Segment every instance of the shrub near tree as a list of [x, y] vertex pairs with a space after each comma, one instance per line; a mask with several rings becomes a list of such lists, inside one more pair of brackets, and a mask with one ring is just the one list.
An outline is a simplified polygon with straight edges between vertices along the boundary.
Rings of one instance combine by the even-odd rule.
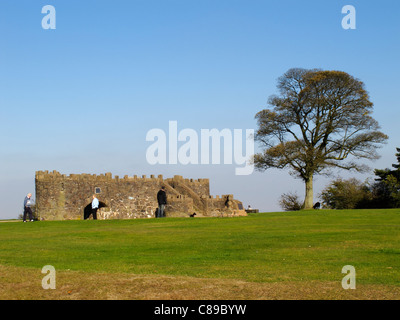
[[297, 211], [302, 209], [302, 204], [300, 200], [298, 195], [296, 193], [288, 192], [290, 193], [286, 193], [282, 194], [281, 199], [280, 197], [279, 203], [281, 207], [284, 211]]
[[366, 182], [363, 183], [356, 179], [352, 178], [347, 180], [337, 179], [333, 181], [322, 191], [321, 196], [326, 206], [335, 209], [351, 209], [374, 208], [396, 208], [400, 207], [400, 148], [396, 148], [397, 151], [396, 155], [398, 163], [392, 165], [393, 170], [388, 168], [384, 169], [375, 169], [374, 173], [377, 177], [374, 183], [370, 184]]
[[400, 148], [396, 148], [397, 152], [395, 155], [398, 163], [391, 166], [396, 170], [384, 169], [376, 169], [374, 172], [377, 177], [376, 182], [373, 189], [375, 201], [375, 205], [384, 208], [389, 208], [400, 207]]
[[369, 205], [372, 199], [372, 195], [366, 183], [363, 183], [356, 179], [352, 178], [347, 180], [343, 180], [339, 178], [333, 181], [322, 191], [320, 196], [326, 206], [333, 209], [351, 209], [362, 208]]

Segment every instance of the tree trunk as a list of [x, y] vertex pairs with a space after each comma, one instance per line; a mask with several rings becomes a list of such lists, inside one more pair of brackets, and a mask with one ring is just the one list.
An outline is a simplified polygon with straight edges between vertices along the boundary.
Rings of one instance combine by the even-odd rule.
[[305, 181], [306, 192], [305, 193], [304, 209], [312, 209], [313, 207], [313, 176], [312, 176], [306, 180]]

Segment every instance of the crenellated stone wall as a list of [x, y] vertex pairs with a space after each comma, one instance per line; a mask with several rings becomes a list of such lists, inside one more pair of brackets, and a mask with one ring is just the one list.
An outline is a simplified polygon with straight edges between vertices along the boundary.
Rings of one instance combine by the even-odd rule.
[[36, 208], [39, 219], [46, 220], [58, 220], [83, 219], [84, 208], [91, 203], [93, 194], [97, 194], [98, 199], [106, 205], [98, 211], [98, 219], [123, 219], [146, 218], [154, 217], [155, 211], [158, 206], [156, 196], [161, 186], [166, 186], [167, 196], [166, 216], [188, 216], [194, 212], [199, 216], [230, 216], [247, 215], [240, 201], [234, 199], [232, 195], [228, 195], [213, 197], [209, 195], [209, 179], [185, 179], [179, 175], [164, 180], [162, 175], [146, 177], [128, 176], [121, 178], [108, 173], [99, 175], [89, 174], [71, 174], [67, 176], [56, 171], [51, 172], [45, 171], [37, 171], [35, 176], [36, 196]]

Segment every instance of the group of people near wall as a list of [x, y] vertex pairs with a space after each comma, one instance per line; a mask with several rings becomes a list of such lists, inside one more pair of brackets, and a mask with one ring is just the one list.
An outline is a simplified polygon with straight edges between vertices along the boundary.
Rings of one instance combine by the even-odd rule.
[[[156, 210], [155, 217], [158, 218], [165, 217], [165, 207], [167, 203], [166, 191], [163, 185], [159, 191], [158, 191], [157, 195], [158, 209]], [[32, 208], [34, 204], [31, 192], [25, 197], [24, 201], [23, 222], [27, 222], [26, 218], [29, 216], [29, 221], [34, 221], [33, 213]], [[97, 212], [99, 208], [100, 203], [95, 194], [92, 197], [91, 207], [91, 211], [87, 214], [85, 212], [84, 219], [86, 220], [92, 215], [94, 220], [97, 220]]]
[[[159, 191], [158, 190], [157, 197], [158, 207], [155, 213], [155, 218], [160, 218], [165, 217], [165, 207], [167, 203], [167, 198], [165, 188], [163, 185]], [[99, 201], [96, 196], [97, 195], [93, 195], [93, 198], [91, 206], [92, 206], [91, 214], [92, 214], [94, 220], [97, 220], [97, 211], [99, 208]], [[89, 218], [90, 214], [87, 216], [85, 216], [85, 220]]]

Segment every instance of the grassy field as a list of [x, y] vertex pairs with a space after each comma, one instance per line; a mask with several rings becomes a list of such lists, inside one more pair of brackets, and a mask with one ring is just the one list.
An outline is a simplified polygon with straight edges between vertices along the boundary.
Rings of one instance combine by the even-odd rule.
[[[48, 221], [28, 223], [16, 222], [0, 223], [0, 299], [221, 299], [400, 299], [400, 210], [320, 210], [288, 213], [264, 213], [235, 218], [175, 218], [132, 220]], [[53, 265], [57, 272], [57, 290], [45, 290], [41, 288], [41, 268], [46, 265]], [[346, 265], [355, 266], [357, 289], [345, 290], [341, 287], [342, 269]]]

